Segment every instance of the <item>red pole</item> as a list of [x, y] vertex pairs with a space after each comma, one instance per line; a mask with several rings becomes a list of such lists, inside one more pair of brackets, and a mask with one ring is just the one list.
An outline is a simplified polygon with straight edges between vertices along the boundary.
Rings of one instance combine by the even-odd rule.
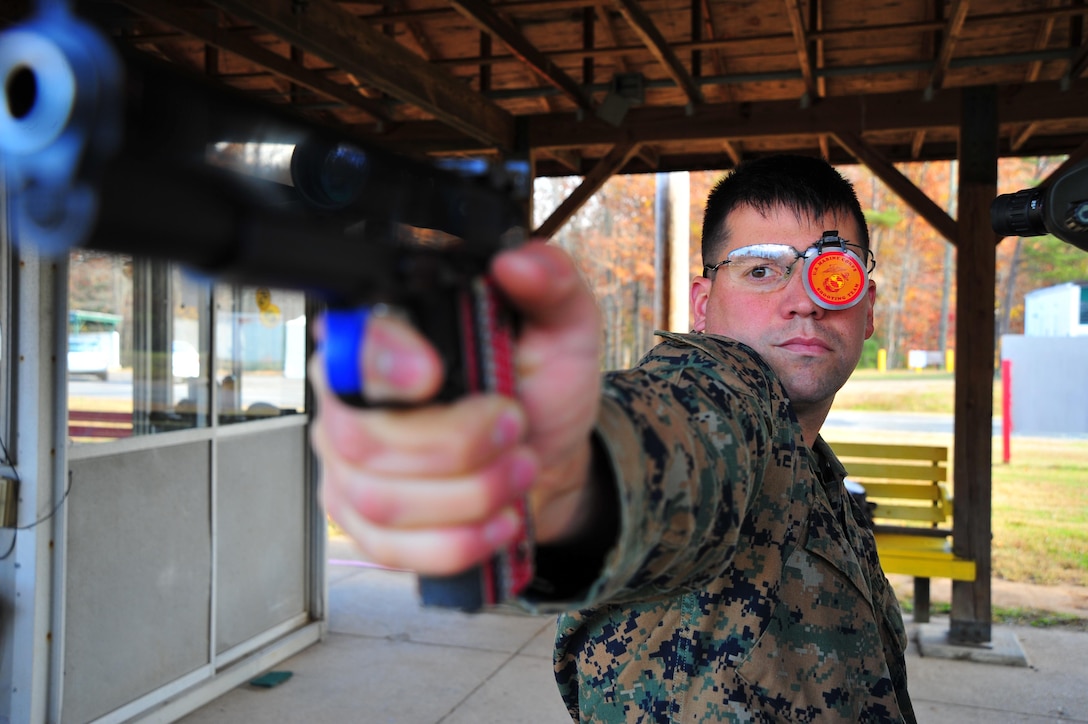
[[1011, 456], [1010, 441], [1012, 425], [1011, 400], [1012, 396], [1012, 360], [1004, 359], [1001, 364], [1002, 376], [1002, 414], [1003, 454], [1002, 461], [1006, 464], [1010, 462]]

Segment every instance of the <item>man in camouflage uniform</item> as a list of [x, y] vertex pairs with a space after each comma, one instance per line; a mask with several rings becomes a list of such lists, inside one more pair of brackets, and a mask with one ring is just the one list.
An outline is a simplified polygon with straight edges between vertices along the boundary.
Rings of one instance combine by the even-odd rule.
[[[376, 560], [437, 575], [474, 564], [518, 532], [507, 506], [518, 493], [531, 488], [539, 579], [525, 597], [529, 606], [570, 611], [560, 617], [555, 658], [557, 681], [573, 719], [594, 722], [914, 722], [905, 682], [905, 635], [898, 605], [880, 568], [871, 531], [841, 483], [845, 472], [818, 434], [836, 393], [856, 366], [864, 339], [872, 334], [875, 286], [865, 273], [848, 301], [838, 291], [854, 272], [871, 267], [864, 219], [851, 186], [821, 160], [778, 157], [741, 166], [715, 189], [708, 202], [703, 232], [704, 274], [692, 282], [696, 334], [669, 334], [634, 369], [592, 380], [598, 321], [565, 258], [548, 248], [529, 249], [498, 259], [494, 275], [527, 316], [518, 358], [522, 384], [517, 402], [482, 396], [419, 416], [419, 411], [348, 413], [326, 397], [313, 437], [326, 462], [325, 498], [332, 515]], [[362, 365], [372, 398], [425, 399], [441, 377], [431, 350], [401, 327], [373, 325]], [[850, 251], [856, 263], [847, 274], [819, 275], [814, 265]], [[839, 250], [822, 256], [826, 240]]]

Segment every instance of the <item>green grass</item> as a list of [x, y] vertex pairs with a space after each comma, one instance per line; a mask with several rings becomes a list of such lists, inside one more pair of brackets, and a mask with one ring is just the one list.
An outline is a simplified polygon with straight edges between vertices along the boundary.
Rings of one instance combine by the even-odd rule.
[[[954, 414], [955, 375], [948, 372], [927, 370], [919, 371], [896, 370], [884, 372], [869, 369], [857, 370], [836, 397], [834, 410], [935, 413]], [[1000, 413], [1002, 388], [999, 378], [993, 384], [993, 402], [995, 414]]]
[[1010, 463], [1002, 464], [999, 447], [995, 444], [993, 473], [992, 516], [994, 573], [1004, 579], [1051, 585], [1061, 583], [1088, 587], [1088, 440], [1060, 440], [1013, 437]]
[[[1088, 620], [1071, 614], [1058, 613], [1032, 608], [993, 606], [992, 611], [992, 620], [994, 624], [1025, 626], [1040, 628], [1059, 628], [1088, 633]], [[950, 615], [951, 605], [946, 602], [931, 602], [930, 614]], [[913, 600], [910, 596], [899, 599], [904, 615], [913, 614]]]

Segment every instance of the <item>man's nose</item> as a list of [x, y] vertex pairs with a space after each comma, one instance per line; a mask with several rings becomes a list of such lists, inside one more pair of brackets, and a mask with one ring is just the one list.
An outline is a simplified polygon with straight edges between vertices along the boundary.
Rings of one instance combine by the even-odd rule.
[[816, 303], [806, 290], [803, 279], [804, 270], [798, 265], [793, 271], [785, 286], [779, 292], [782, 298], [783, 312], [785, 316], [812, 316], [818, 318], [822, 317], [827, 310]]

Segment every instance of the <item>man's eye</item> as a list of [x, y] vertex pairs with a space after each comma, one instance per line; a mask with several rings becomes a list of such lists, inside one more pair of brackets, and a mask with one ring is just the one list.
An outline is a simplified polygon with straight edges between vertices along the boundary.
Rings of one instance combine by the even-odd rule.
[[764, 262], [753, 262], [743, 266], [743, 277], [748, 280], [755, 282], [764, 282], [773, 281], [779, 278], [784, 274], [784, 270], [775, 265]]

